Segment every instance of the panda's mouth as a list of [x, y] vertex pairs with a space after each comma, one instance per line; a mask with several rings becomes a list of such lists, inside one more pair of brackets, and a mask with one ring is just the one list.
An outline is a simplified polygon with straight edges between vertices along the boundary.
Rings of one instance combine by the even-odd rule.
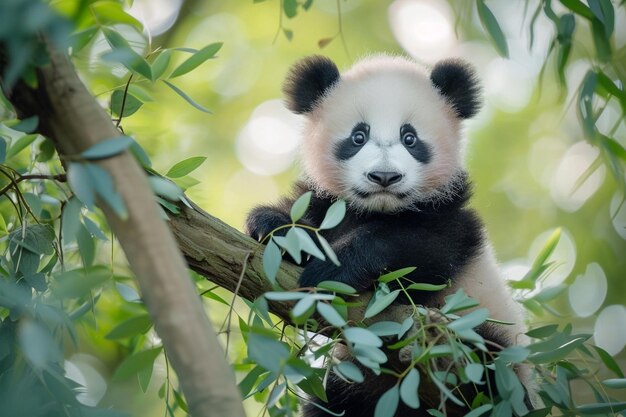
[[365, 199], [376, 196], [391, 196], [400, 199], [404, 199], [409, 197], [410, 193], [405, 193], [393, 192], [388, 190], [368, 191], [370, 192], [357, 189], [353, 189], [354, 193], [361, 198]]

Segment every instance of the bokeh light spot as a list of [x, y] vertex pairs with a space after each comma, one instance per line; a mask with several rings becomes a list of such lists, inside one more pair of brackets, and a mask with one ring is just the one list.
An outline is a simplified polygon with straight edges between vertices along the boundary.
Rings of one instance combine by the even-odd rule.
[[568, 294], [570, 306], [577, 316], [582, 317], [588, 317], [594, 314], [602, 305], [607, 294], [607, 280], [604, 272], [600, 265], [594, 262], [588, 265], [584, 274], [578, 276], [574, 282], [569, 288]]
[[626, 307], [622, 305], [612, 305], [603, 309], [596, 319], [593, 336], [594, 335], [595, 344], [607, 351], [610, 355], [615, 355], [621, 351], [626, 344], [626, 332], [623, 331], [626, 320]]
[[432, 63], [448, 55], [455, 42], [455, 36], [451, 21], [451, 13], [445, 2], [436, 2], [424, 0], [397, 0], [389, 6], [388, 12], [391, 30], [394, 36], [405, 51], [417, 60]]
[[288, 111], [280, 100], [271, 100], [263, 103], [254, 110], [248, 122], [239, 133], [236, 146], [237, 155], [240, 162], [250, 171], [259, 175], [274, 175], [284, 171], [292, 164], [297, 153], [297, 148], [300, 142], [300, 129], [302, 120], [300, 116], [295, 115]]
[[143, 23], [146, 31], [152, 36], [156, 36], [163, 33], [173, 26], [178, 16], [182, 4], [182, 0], [135, 0], [128, 12], [138, 20]]
[[586, 142], [580, 141], [569, 148], [563, 156], [555, 172], [551, 185], [551, 196], [556, 205], [562, 209], [569, 212], [575, 212], [597, 191], [604, 181], [606, 169], [603, 165], [599, 166], [593, 173], [586, 178], [582, 177], [587, 169], [592, 165], [598, 156], [599, 150], [593, 147]]

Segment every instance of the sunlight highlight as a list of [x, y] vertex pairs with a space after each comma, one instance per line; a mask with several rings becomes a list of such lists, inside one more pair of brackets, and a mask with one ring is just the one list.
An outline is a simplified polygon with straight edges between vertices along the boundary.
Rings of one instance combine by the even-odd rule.
[[388, 12], [390, 27], [395, 38], [406, 52], [418, 61], [424, 61], [428, 63], [433, 63], [438, 60], [449, 55], [451, 49], [455, 44], [455, 36], [451, 21], [451, 13], [446, 3], [423, 0], [397, 0], [389, 6]]
[[240, 132], [237, 139], [236, 148], [238, 159], [249, 171], [259, 175], [275, 175], [286, 170], [294, 161], [300, 141], [300, 135], [301, 117], [293, 114], [286, 109], [281, 100], [271, 100], [263, 103], [254, 110], [248, 122]]

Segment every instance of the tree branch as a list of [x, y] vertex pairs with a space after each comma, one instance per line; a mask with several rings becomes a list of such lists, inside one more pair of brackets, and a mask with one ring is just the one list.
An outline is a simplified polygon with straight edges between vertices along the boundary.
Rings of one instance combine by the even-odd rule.
[[[243, 281], [237, 295], [252, 300], [273, 289], [263, 273], [262, 256], [264, 246], [204, 211], [191, 202], [192, 208], [181, 206], [181, 213], [170, 218], [171, 228], [190, 267], [216, 284], [230, 291], [235, 292], [246, 254], [250, 253]], [[287, 262], [283, 262], [277, 276], [277, 280], [280, 286], [285, 289], [293, 289], [297, 287], [297, 281], [302, 269]], [[270, 306], [271, 311], [288, 322], [291, 321], [289, 314], [292, 304], [272, 302]]]

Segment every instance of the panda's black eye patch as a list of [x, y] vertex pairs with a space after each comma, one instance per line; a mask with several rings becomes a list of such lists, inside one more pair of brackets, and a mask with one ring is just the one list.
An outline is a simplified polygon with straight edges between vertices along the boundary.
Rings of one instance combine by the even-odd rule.
[[367, 123], [361, 122], [354, 126], [349, 137], [339, 142], [336, 146], [336, 155], [339, 160], [345, 160], [349, 159], [358, 153], [364, 144], [368, 141], [369, 137], [370, 127]]
[[414, 127], [410, 124], [403, 124], [400, 130], [400, 136], [401, 142], [414, 159], [425, 164], [431, 161], [432, 154], [430, 148], [426, 143], [420, 140]]

